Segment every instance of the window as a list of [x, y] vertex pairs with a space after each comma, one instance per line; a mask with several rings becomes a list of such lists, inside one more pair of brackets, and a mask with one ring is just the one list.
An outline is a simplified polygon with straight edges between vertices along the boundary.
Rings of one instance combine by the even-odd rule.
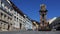
[[1, 13], [1, 17], [3, 14], [4, 13]]
[[17, 21], [18, 23], [18, 19], [17, 17]]
[[18, 13], [16, 12], [17, 17], [18, 15]]
[[4, 7], [4, 3], [2, 3], [2, 7]]
[[16, 16], [13, 17], [16, 18]]
[[16, 21], [16, 16], [14, 16], [14, 20]]
[[4, 20], [6, 17], [6, 15], [4, 15]]
[[16, 14], [16, 11], [14, 11], [14, 14]]
[[12, 18], [9, 19], [12, 20]]
[[8, 8], [9, 7], [5, 6], [6, 11], [9, 12], [8, 9]]
[[9, 10], [10, 12], [10, 9]]
[[9, 20], [9, 17], [8, 18]]
[[11, 15], [13, 14], [10, 12], [12, 12], [10, 7], [8, 10]]
[[20, 18], [19, 20], [20, 24], [22, 21]]

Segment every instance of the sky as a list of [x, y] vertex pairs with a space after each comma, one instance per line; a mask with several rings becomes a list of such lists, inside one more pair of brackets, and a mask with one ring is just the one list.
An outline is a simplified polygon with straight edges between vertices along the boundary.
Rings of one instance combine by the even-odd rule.
[[39, 14], [40, 6], [41, 4], [45, 4], [47, 8], [48, 12], [47, 13], [47, 20], [52, 18], [55, 17], [59, 17], [60, 15], [60, 0], [11, 0], [18, 8], [30, 18], [33, 20], [35, 20], [39, 22], [40, 22], [40, 12]]

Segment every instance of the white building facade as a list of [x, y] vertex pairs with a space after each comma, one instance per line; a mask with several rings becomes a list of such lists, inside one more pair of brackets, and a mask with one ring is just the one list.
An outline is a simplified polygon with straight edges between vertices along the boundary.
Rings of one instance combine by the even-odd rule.
[[12, 19], [13, 13], [12, 9], [13, 11], [12, 6], [10, 6], [9, 2], [6, 0], [0, 0], [0, 23], [1, 27], [0, 25], [1, 29], [0, 30], [3, 31], [7, 31], [11, 29], [11, 27], [13, 20]]
[[0, 31], [7, 31], [20, 30], [20, 29], [23, 30], [32, 29], [32, 24], [31, 20], [28, 19], [30, 18], [25, 17], [23, 13], [14, 5], [10, 2], [12, 1], [6, 0], [0, 0], [0, 23], [1, 27], [0, 25]]
[[20, 11], [11, 1], [13, 7], [15, 10], [14, 15], [15, 19], [13, 19], [17, 22], [15, 28], [16, 26], [17, 28], [17, 24], [18, 22], [18, 28], [20, 23], [21, 24], [20, 27], [21, 31], [22, 30], [32, 29], [32, 24], [31, 20], [28, 20], [30, 19], [26, 17], [28, 16], [23, 13], [22, 13], [21, 9]]
[[24, 15], [25, 17], [25, 24], [24, 22], [26, 30], [31, 29], [32, 29], [32, 25], [33, 27], [32, 22], [30, 18], [27, 17], [29, 16]]

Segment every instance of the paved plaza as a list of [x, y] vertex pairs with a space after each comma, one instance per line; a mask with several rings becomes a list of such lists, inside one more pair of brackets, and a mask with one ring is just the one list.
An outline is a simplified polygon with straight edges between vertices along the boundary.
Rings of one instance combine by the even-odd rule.
[[7, 32], [0, 32], [0, 34], [60, 34], [60, 31], [9, 31]]

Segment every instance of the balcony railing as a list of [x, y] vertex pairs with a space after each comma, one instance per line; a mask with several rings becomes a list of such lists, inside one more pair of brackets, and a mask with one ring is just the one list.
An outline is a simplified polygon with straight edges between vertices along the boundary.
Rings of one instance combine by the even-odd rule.
[[0, 9], [2, 10], [9, 15], [12, 16], [12, 14], [8, 12], [7, 11], [7, 10], [2, 7]]

